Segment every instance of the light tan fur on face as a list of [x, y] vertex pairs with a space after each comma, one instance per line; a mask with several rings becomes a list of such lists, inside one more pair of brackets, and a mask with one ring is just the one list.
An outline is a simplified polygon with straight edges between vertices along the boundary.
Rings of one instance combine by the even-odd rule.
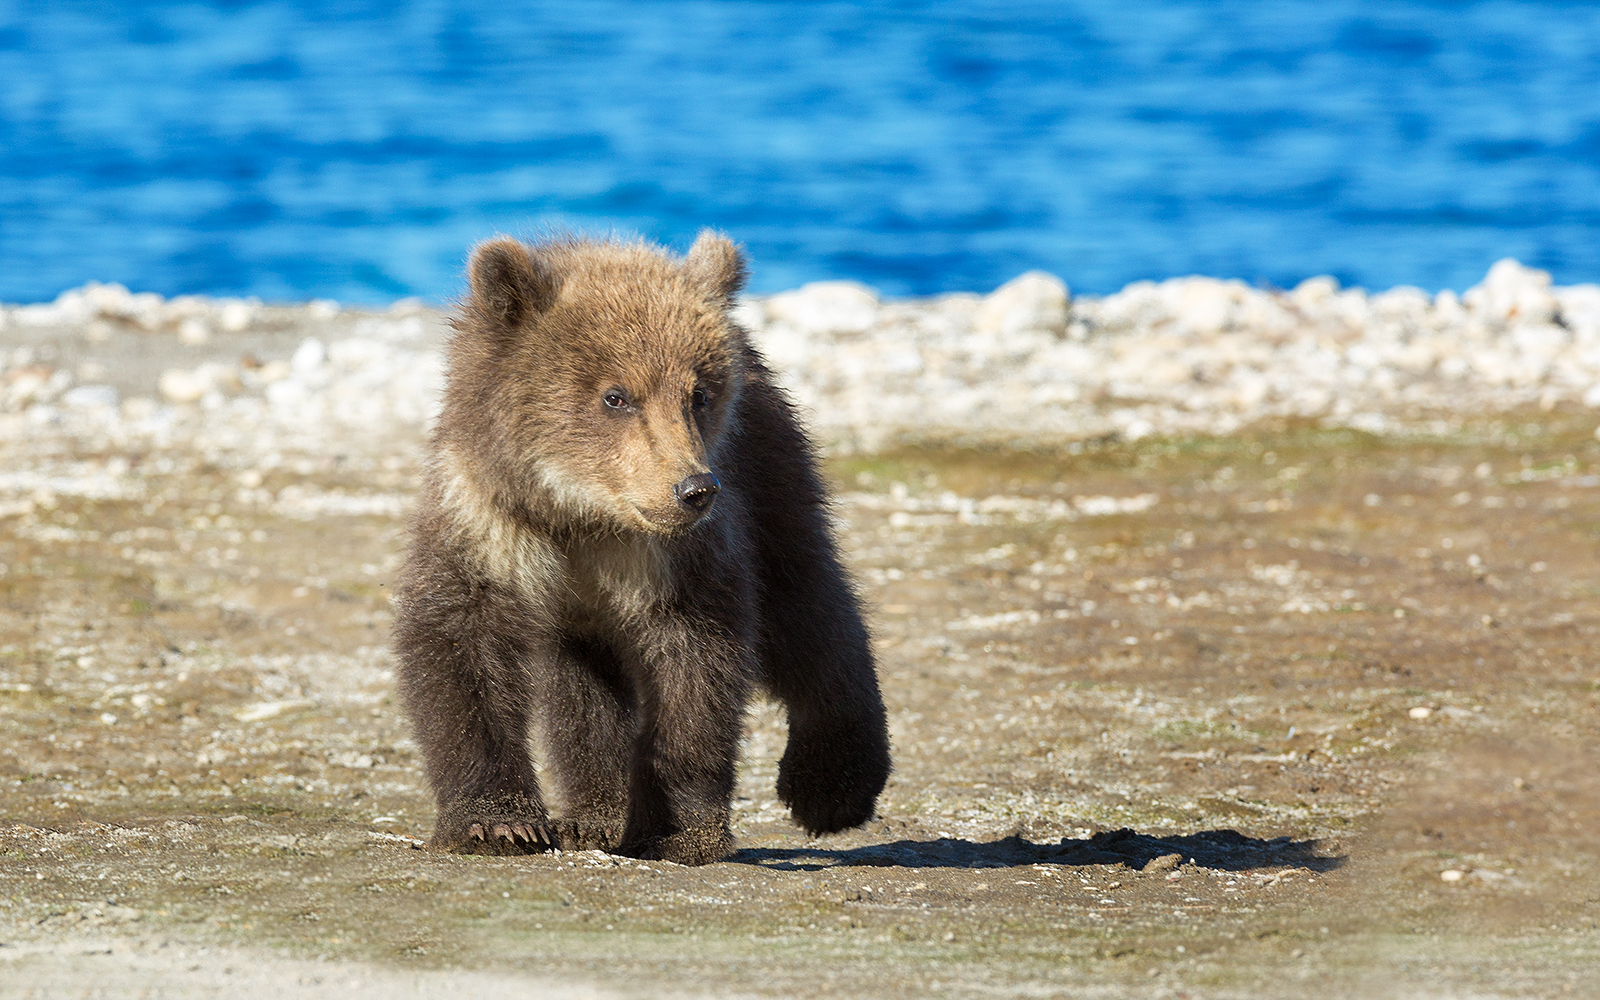
[[625, 436], [612, 462], [621, 485], [618, 495], [642, 517], [644, 530], [670, 535], [693, 523], [695, 519], [678, 502], [673, 487], [688, 477], [710, 471], [704, 442], [697, 427], [670, 388], [642, 406], [636, 431]]

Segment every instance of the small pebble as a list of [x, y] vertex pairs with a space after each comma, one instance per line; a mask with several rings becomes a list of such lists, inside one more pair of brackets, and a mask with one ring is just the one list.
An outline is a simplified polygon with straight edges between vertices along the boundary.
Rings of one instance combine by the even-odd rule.
[[181, 322], [178, 329], [178, 337], [180, 342], [188, 346], [200, 346], [206, 344], [211, 339], [211, 332], [209, 326], [203, 321], [196, 318], [188, 318]]
[[1458, 869], [1448, 869], [1440, 872], [1440, 879], [1445, 882], [1449, 883], [1458, 882], [1465, 878], [1466, 873], [1462, 870]]
[[1419, 720], [1428, 718], [1432, 713], [1432, 709], [1424, 706], [1418, 706], [1410, 709], [1408, 714], [1410, 718]]

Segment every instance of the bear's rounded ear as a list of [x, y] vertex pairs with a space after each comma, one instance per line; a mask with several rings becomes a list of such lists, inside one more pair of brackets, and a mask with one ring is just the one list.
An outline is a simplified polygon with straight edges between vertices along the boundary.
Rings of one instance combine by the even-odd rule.
[[748, 275], [745, 258], [741, 249], [725, 235], [710, 229], [703, 229], [689, 251], [684, 263], [684, 271], [690, 281], [714, 301], [725, 308], [732, 305], [734, 299], [745, 285]]
[[554, 303], [559, 286], [556, 276], [521, 243], [509, 238], [498, 238], [479, 244], [473, 251], [468, 268], [472, 303], [483, 316], [506, 328], [515, 327], [532, 315], [548, 310]]

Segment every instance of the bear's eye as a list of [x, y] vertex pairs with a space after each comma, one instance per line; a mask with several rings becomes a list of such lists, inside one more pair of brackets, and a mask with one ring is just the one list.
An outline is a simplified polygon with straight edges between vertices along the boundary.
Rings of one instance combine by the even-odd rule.
[[604, 395], [603, 400], [607, 407], [615, 409], [625, 409], [630, 405], [627, 396], [619, 390], [614, 389], [609, 391]]
[[710, 399], [707, 393], [702, 388], [695, 388], [691, 394], [691, 403], [693, 408], [697, 410], [703, 409], [709, 405]]

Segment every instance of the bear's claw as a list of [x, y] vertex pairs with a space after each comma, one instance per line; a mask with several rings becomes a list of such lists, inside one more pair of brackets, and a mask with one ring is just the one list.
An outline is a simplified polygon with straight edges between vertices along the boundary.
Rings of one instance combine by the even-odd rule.
[[556, 840], [548, 818], [543, 815], [543, 809], [525, 797], [478, 799], [441, 806], [440, 819], [429, 845], [436, 849], [465, 854], [520, 855], [549, 850]]
[[615, 849], [620, 841], [621, 825], [617, 822], [597, 822], [591, 819], [569, 817], [552, 821], [549, 833], [549, 843], [560, 850], [589, 850], [596, 849], [609, 851]]

